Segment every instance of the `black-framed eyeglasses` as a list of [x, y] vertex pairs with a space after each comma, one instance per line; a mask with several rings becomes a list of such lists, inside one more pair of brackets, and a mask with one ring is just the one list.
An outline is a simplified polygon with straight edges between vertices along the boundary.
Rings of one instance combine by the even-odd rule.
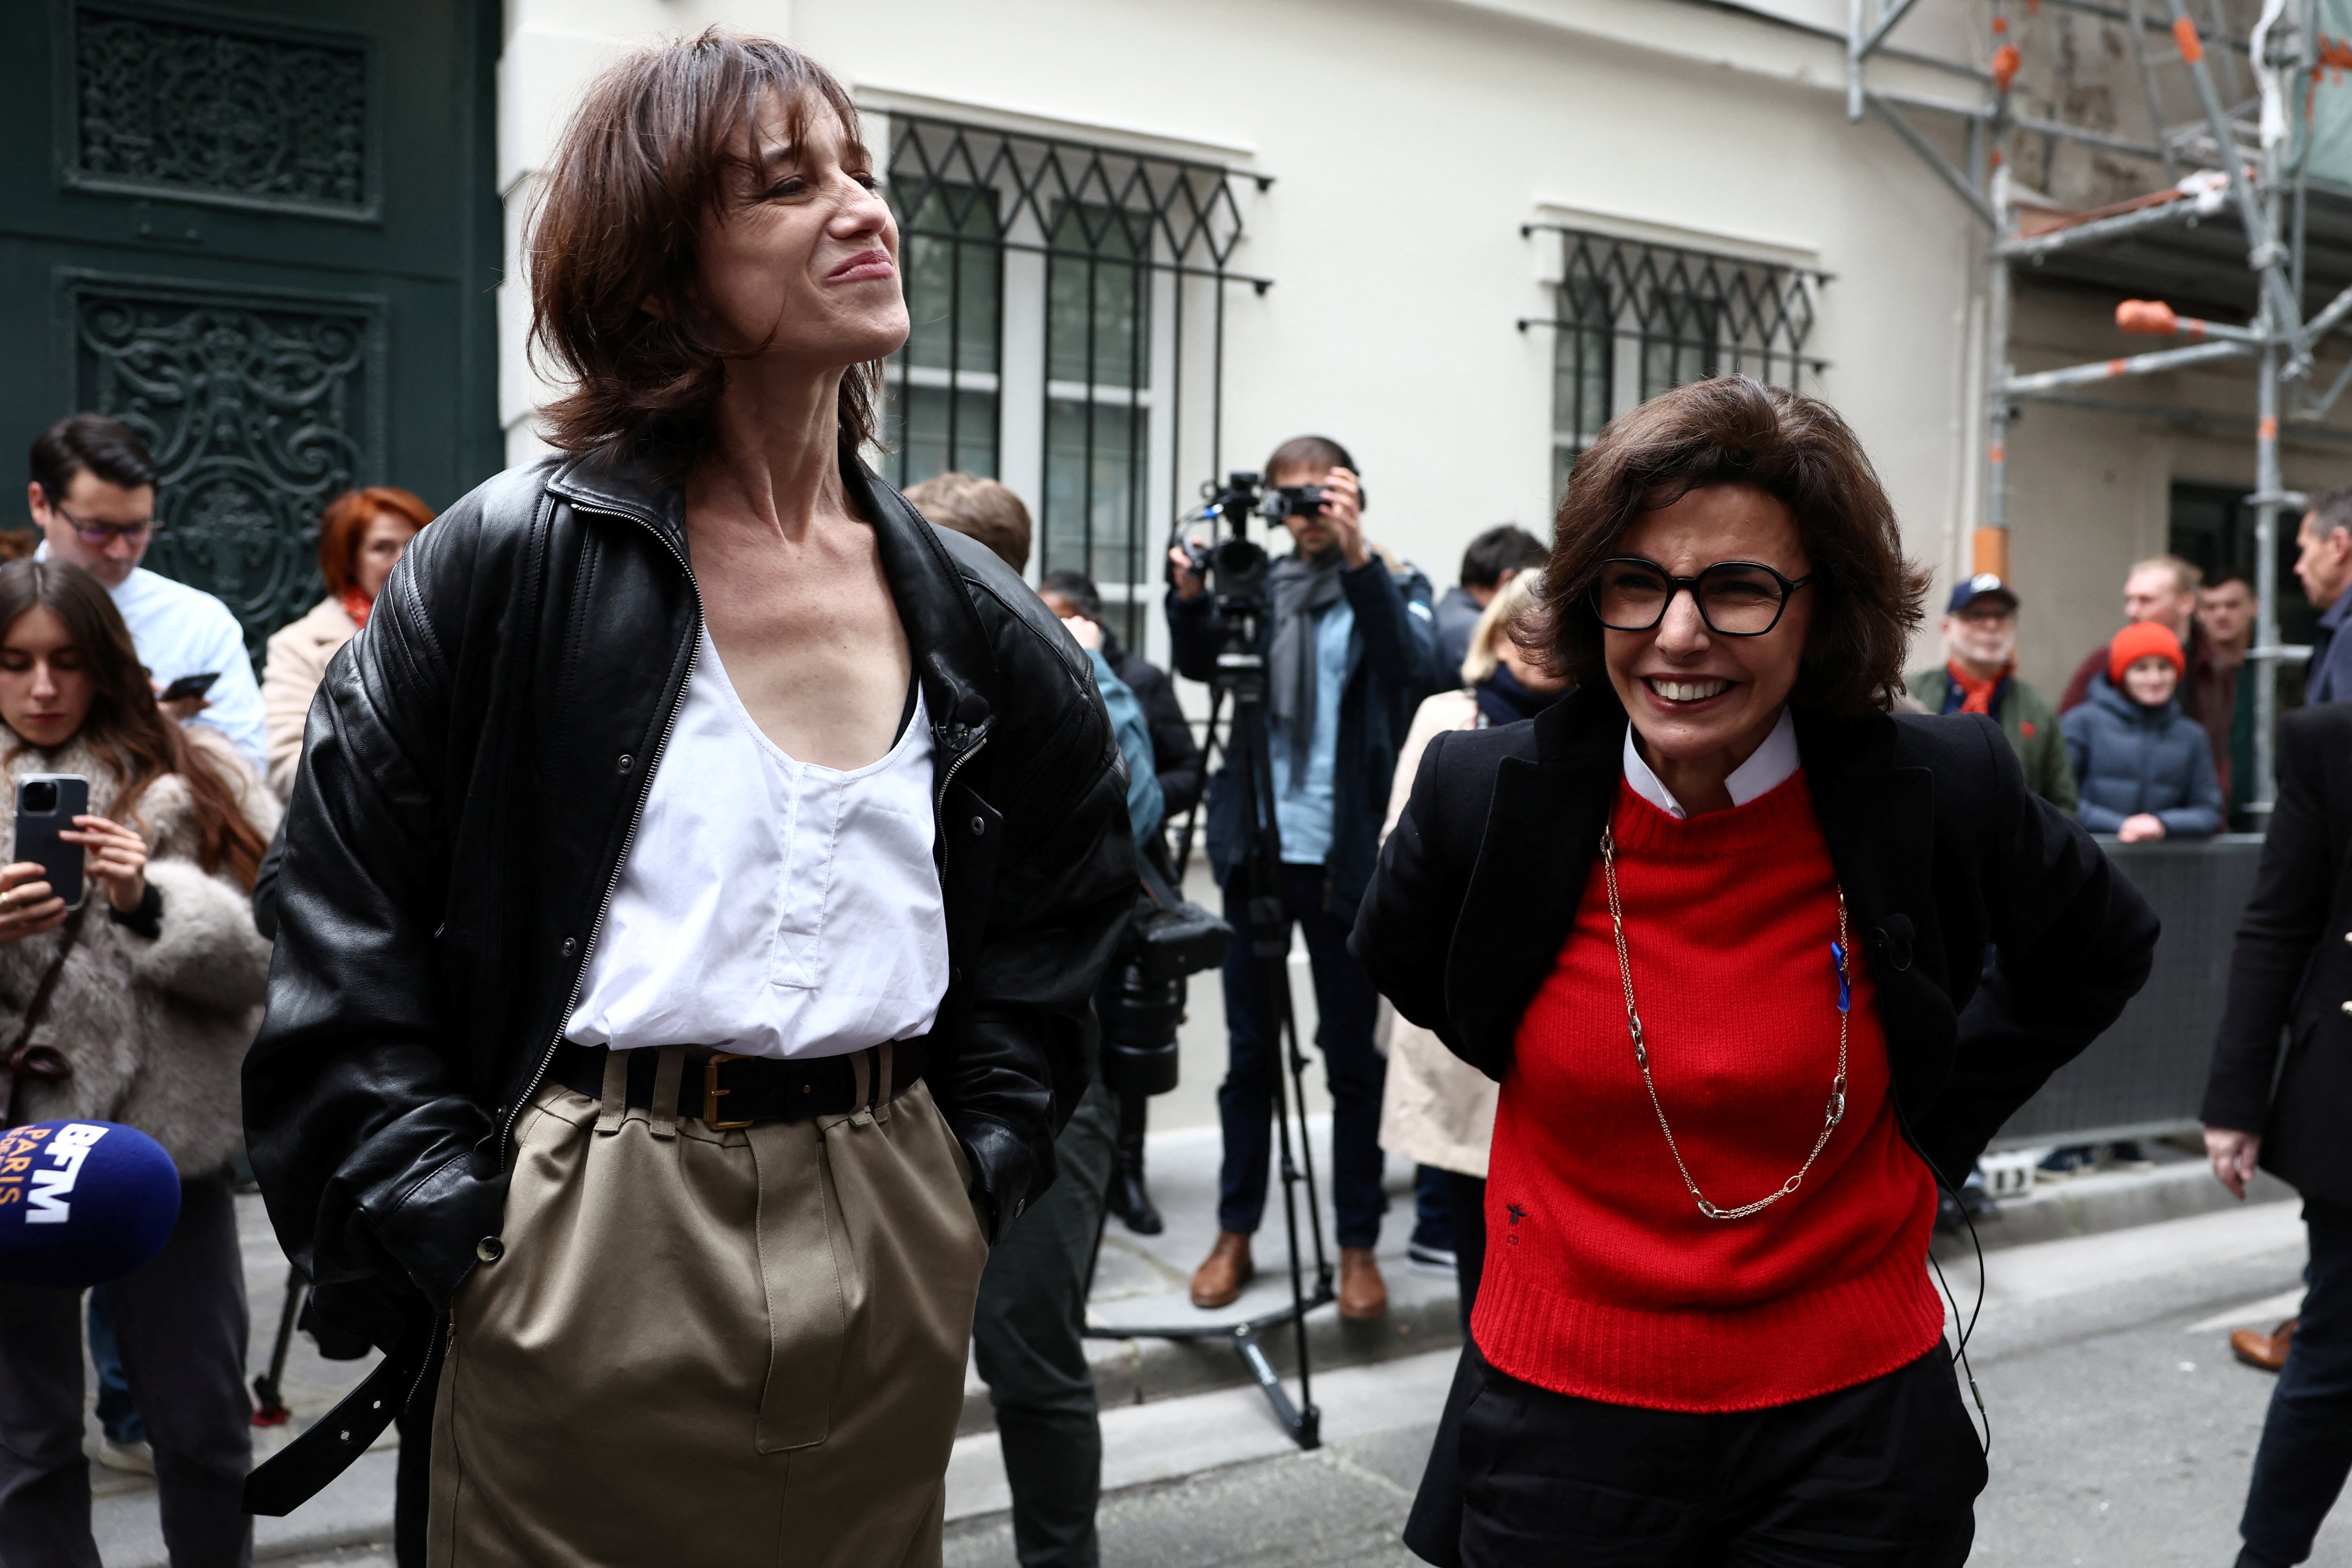
[[1791, 581], [1763, 563], [1740, 561], [1717, 562], [1694, 576], [1676, 576], [1653, 561], [1638, 557], [1604, 560], [1590, 597], [1603, 627], [1626, 632], [1648, 631], [1659, 624], [1676, 593], [1688, 590], [1707, 628], [1723, 637], [1756, 637], [1773, 630], [1794, 593], [1816, 582], [1818, 574]]
[[86, 544], [103, 548], [118, 538], [134, 545], [143, 542], [152, 532], [154, 524], [152, 517], [131, 523], [121, 524], [89, 521], [76, 517], [62, 507], [52, 503], [50, 510], [74, 528], [79, 538]]

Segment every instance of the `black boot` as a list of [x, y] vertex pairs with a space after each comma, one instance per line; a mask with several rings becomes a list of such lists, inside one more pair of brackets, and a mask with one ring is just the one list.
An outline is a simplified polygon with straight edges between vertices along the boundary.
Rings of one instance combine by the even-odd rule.
[[1165, 1225], [1153, 1204], [1143, 1181], [1144, 1144], [1148, 1118], [1148, 1096], [1120, 1095], [1117, 1163], [1108, 1193], [1108, 1208], [1134, 1233], [1149, 1236], [1160, 1234]]

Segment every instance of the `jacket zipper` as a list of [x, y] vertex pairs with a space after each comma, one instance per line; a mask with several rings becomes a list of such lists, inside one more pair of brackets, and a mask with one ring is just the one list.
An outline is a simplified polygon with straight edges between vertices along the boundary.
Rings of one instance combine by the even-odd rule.
[[623, 517], [644, 527], [665, 545], [683, 571], [696, 604], [695, 638], [688, 650], [686, 676], [673, 699], [654, 752], [648, 757], [621, 848], [613, 865], [595, 917], [580, 949], [573, 984], [532, 1078], [508, 1111], [499, 1131], [499, 1169], [503, 1174], [509, 1166], [512, 1130], [520, 1111], [535, 1096], [562, 1042], [564, 1026], [577, 1005], [584, 983], [585, 966], [612, 901], [635, 836], [651, 786], [698, 663], [703, 615], [699, 593], [689, 563], [651, 520], [623, 510], [580, 507], [574, 502], [576, 510]]
[[984, 747], [988, 741], [987, 728], [984, 721], [973, 733], [971, 744], [952, 761], [940, 781], [935, 796], [935, 829], [940, 846], [940, 873], [943, 908], [946, 901], [948, 861], [948, 828], [944, 816], [944, 799], [958, 772]]

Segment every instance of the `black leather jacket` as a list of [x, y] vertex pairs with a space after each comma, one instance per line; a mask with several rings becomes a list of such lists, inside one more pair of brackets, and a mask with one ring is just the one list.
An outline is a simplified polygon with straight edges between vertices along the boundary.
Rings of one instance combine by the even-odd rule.
[[[405, 552], [362, 633], [333, 661], [314, 704], [286, 834], [268, 1017], [244, 1068], [250, 1157], [284, 1248], [319, 1283], [320, 1306], [386, 1345], [447, 1302], [502, 1223], [510, 1126], [544, 1077], [690, 669], [701, 614], [688, 561], [682, 496], [595, 454], [506, 472], [454, 506]], [[884, 572], [911, 646], [937, 742], [936, 828], [949, 930], [951, 981], [932, 1036], [931, 1088], [977, 1172], [975, 1196], [1001, 1231], [1054, 1177], [1053, 1139], [1084, 1086], [1094, 1026], [1089, 999], [1135, 896], [1123, 766], [1085, 658], [1032, 592], [983, 547], [929, 526], [893, 489], [845, 458], [850, 500], [876, 528]]]

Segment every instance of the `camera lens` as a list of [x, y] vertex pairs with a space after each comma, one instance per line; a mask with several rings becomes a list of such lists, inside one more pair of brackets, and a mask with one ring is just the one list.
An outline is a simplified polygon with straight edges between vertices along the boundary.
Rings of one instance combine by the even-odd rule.
[[23, 805], [27, 812], [35, 814], [54, 813], [58, 807], [59, 795], [58, 787], [55, 781], [30, 781], [23, 788]]

